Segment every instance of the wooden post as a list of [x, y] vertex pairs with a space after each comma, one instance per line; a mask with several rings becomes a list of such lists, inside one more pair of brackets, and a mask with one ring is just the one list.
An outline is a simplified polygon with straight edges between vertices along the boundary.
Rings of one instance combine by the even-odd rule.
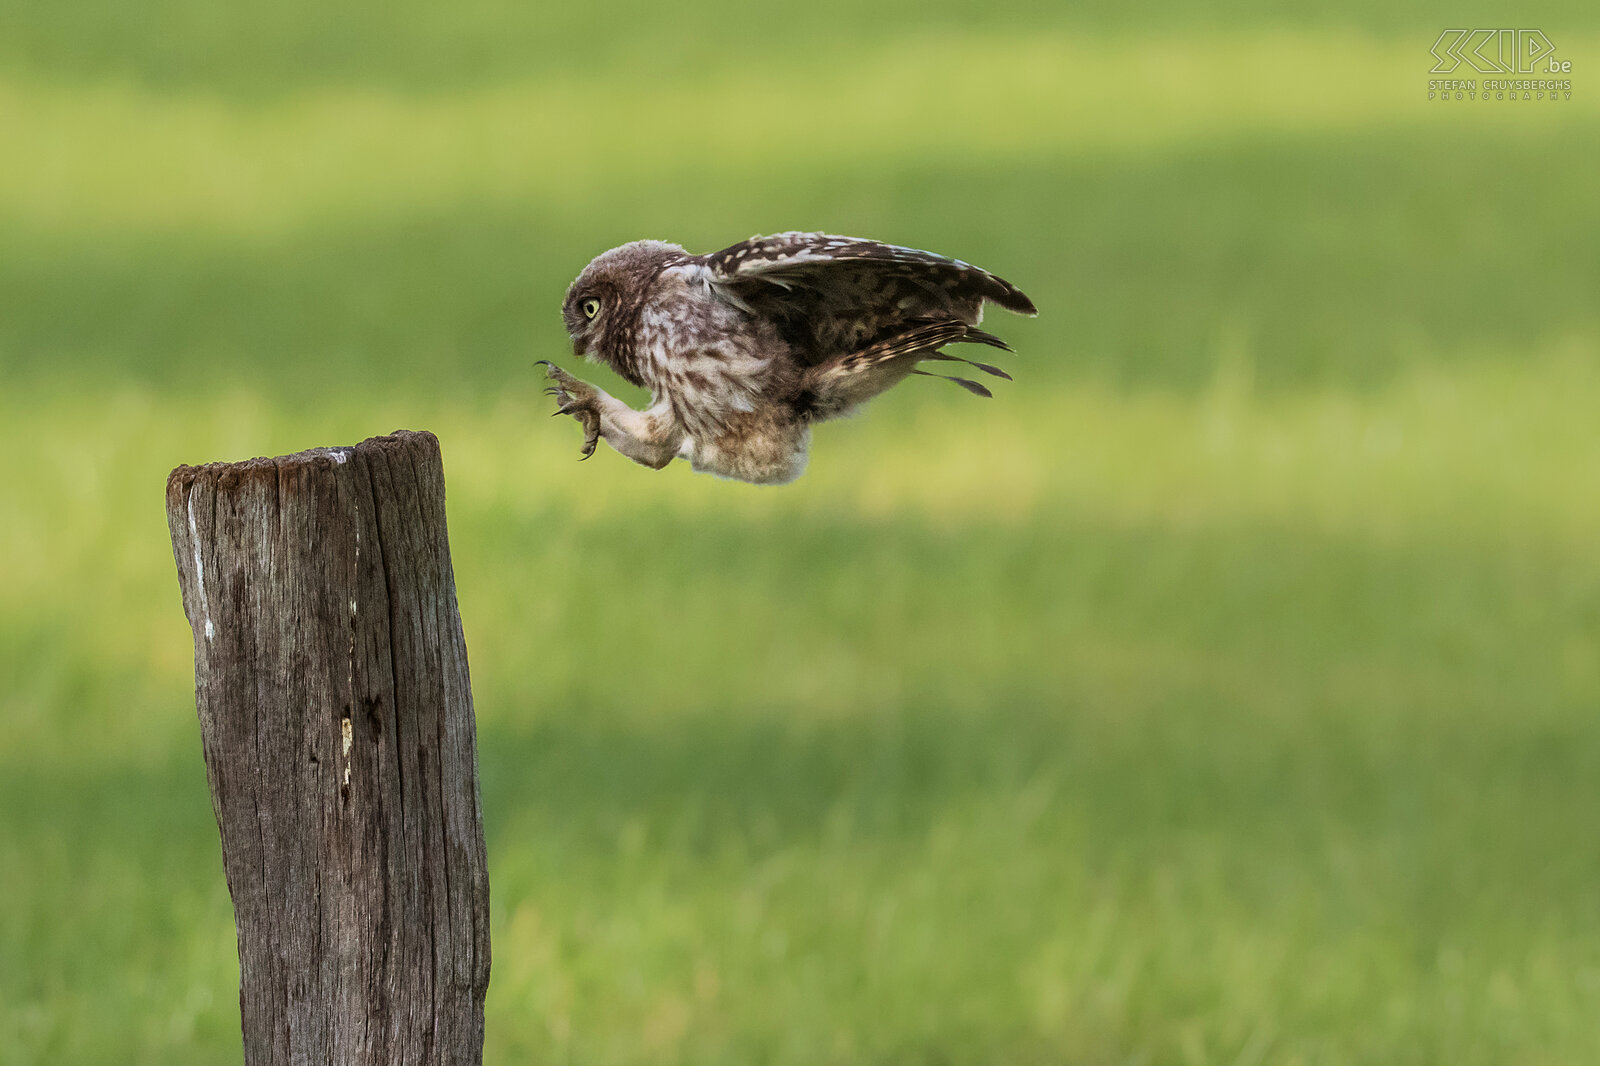
[[484, 1000], [490, 972], [488, 890], [469, 675], [447, 539], [441, 452], [433, 434], [403, 432], [350, 447], [317, 449], [282, 458], [178, 468], [168, 477], [166, 506], [185, 610], [194, 634], [197, 704], [210, 789], [237, 926], [244, 1056], [246, 1066], [481, 1064]]

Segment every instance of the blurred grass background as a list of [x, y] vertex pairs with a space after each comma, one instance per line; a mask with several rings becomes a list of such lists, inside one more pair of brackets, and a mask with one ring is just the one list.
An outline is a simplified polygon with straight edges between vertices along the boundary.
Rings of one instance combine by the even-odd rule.
[[[1571, 102], [1427, 104], [1428, 46], [1472, 15], [1452, 6], [1357, 3], [1306, 14], [1247, 0], [1209, 7], [913, 2], [645, 5], [353, 4], [0, 0], [0, 838], [0, 1063], [238, 1062], [237, 958], [192, 709], [192, 664], [161, 510], [164, 475], [176, 463], [281, 453], [402, 428], [433, 428], [444, 442], [454, 553], [477, 701], [495, 924], [488, 1063], [1115, 1063], [1591, 1063], [1600, 1058], [1600, 717], [1600, 381], [1599, 14], [1574, 1], [1518, 12], [1575, 62]], [[640, 469], [607, 451], [579, 467], [575, 426], [547, 418], [532, 360], [565, 352], [557, 308], [566, 283], [600, 249], [648, 235], [702, 250], [779, 228], [821, 228], [936, 249], [996, 269], [1035, 296], [1039, 319], [1000, 321], [1018, 381], [989, 403], [919, 381], [818, 436], [810, 474], [781, 491]]]

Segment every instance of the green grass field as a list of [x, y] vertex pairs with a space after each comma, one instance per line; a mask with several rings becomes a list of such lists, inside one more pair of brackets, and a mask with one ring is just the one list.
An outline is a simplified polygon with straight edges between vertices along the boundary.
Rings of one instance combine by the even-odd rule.
[[[406, 428], [432, 428], [444, 443], [454, 555], [476, 697], [495, 927], [486, 1062], [497, 1064], [1218, 1064], [1592, 1064], [1600, 1054], [1600, 208], [1600, 15], [1575, 1], [1518, 14], [1576, 62], [1571, 102], [1428, 104], [1429, 45], [1468, 12], [1365, 2], [1297, 20], [1262, 2], [1134, 14], [1116, 5], [819, 2], [773, 9], [721, 0], [689, 7], [284, 3], [226, 16], [210, 3], [0, 2], [0, 955], [0, 1064], [237, 1063], [237, 955], [193, 711], [192, 658], [163, 516], [163, 478], [174, 464], [280, 453]], [[778, 491], [635, 467], [607, 450], [579, 466], [577, 427], [547, 418], [532, 360], [566, 353], [557, 307], [568, 280], [600, 249], [647, 235], [708, 249], [784, 227], [829, 229], [933, 248], [993, 267], [1035, 296], [1038, 320], [994, 320], [1020, 350], [993, 402], [913, 380], [857, 419], [821, 429], [806, 478]]]

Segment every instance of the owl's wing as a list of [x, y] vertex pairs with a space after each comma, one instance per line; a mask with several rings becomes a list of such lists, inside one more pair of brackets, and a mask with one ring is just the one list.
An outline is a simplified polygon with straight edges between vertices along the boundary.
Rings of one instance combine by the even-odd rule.
[[[855, 352], [924, 324], [946, 322], [977, 326], [986, 300], [1026, 316], [1037, 313], [1033, 304], [1017, 287], [971, 264], [920, 250], [830, 234], [791, 232], [748, 240], [702, 258], [714, 292], [728, 302], [773, 321], [801, 361], [812, 365], [842, 354]], [[978, 329], [965, 330], [967, 338], [1004, 347], [1003, 343]]]

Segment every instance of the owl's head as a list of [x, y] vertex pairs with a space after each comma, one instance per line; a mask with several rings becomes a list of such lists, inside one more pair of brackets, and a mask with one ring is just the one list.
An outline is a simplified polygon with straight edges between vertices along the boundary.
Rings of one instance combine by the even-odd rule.
[[639, 310], [663, 268], [687, 257], [686, 250], [676, 244], [647, 240], [618, 246], [593, 259], [570, 286], [563, 305], [563, 320], [573, 343], [574, 354], [605, 362], [631, 381], [637, 377], [632, 368], [635, 329]]

